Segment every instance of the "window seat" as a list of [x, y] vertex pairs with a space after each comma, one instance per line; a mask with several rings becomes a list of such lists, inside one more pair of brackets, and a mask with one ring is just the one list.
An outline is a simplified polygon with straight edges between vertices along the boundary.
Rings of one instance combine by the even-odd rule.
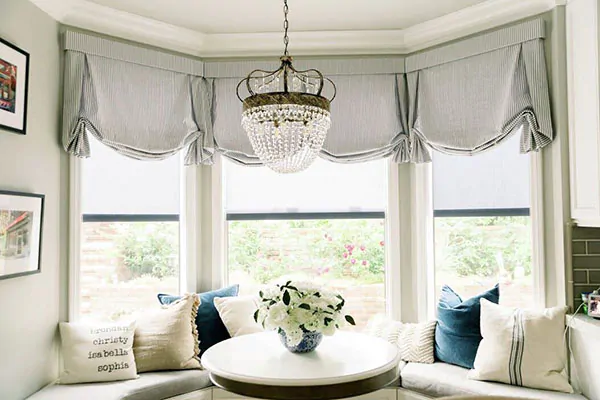
[[424, 394], [433, 398], [448, 396], [463, 395], [498, 395], [510, 397], [518, 397], [530, 399], [551, 400], [586, 400], [584, 396], [577, 394], [571, 394], [513, 386], [501, 383], [472, 380], [467, 378], [468, 369], [440, 362], [432, 364], [409, 363], [401, 372], [401, 386], [406, 389]]
[[[67, 385], [50, 385], [31, 396], [28, 400], [166, 400], [204, 400], [216, 397], [198, 391], [209, 388], [215, 388], [210, 381], [207, 370], [177, 371], [142, 373], [139, 379], [124, 381]], [[577, 394], [569, 394], [519, 387], [498, 383], [471, 380], [467, 378], [467, 369], [439, 362], [433, 364], [401, 363], [401, 378], [388, 387], [387, 391], [396, 387], [401, 394], [400, 399], [417, 400], [455, 395], [497, 395], [545, 400], [587, 400], [584, 396]], [[239, 399], [242, 397], [221, 390], [218, 397], [224, 400]], [[366, 399], [371, 398], [375, 400], [386, 399], [390, 396], [382, 396], [380, 391], [360, 398]]]
[[141, 400], [163, 400], [209, 387], [212, 385], [207, 371], [201, 370], [183, 370], [181, 371], [151, 372], [139, 374], [140, 378], [131, 380], [111, 382], [75, 384], [71, 385], [50, 385], [31, 396], [29, 400]]

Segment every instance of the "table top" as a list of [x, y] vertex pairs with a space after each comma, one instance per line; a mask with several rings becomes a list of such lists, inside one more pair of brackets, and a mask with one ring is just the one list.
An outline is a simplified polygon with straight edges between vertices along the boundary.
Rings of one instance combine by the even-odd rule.
[[202, 366], [211, 373], [220, 377], [248, 384], [278, 386], [313, 386], [341, 384], [375, 377], [398, 367], [400, 356], [397, 347], [382, 339], [358, 333], [339, 331], [332, 336], [326, 336], [314, 352], [300, 354], [291, 353], [281, 345], [279, 336], [274, 332], [264, 332], [240, 336], [218, 343], [207, 350], [201, 357]]

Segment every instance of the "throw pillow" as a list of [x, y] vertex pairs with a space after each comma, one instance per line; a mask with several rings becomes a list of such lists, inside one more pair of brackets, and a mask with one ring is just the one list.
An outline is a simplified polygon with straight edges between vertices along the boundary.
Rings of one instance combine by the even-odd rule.
[[198, 307], [200, 303], [199, 298], [194, 294], [187, 294], [177, 301], [160, 309], [145, 314], [138, 319], [135, 332], [133, 349], [138, 372], [144, 372], [162, 370], [176, 370], [200, 368], [197, 327], [195, 323]]
[[64, 362], [64, 371], [61, 375], [60, 384], [69, 384], [89, 382], [100, 382], [132, 379], [137, 378], [136, 365], [132, 348], [135, 328], [135, 321], [117, 324], [105, 325], [94, 325], [79, 323], [60, 323], [59, 328], [62, 346], [62, 354]]
[[476, 356], [473, 370], [467, 376], [472, 379], [502, 382], [514, 385], [572, 393], [573, 390], [563, 372], [566, 365], [566, 352], [563, 335], [567, 307], [559, 307], [537, 310], [512, 308], [496, 305], [482, 298], [481, 303], [481, 331], [483, 338]]
[[401, 354], [401, 357], [404, 361], [430, 364], [435, 362], [434, 353], [434, 339], [437, 320], [420, 323], [405, 323], [401, 325], [397, 344]]
[[214, 304], [230, 336], [234, 337], [247, 334], [255, 333], [263, 331], [262, 327], [254, 321], [254, 314], [258, 307], [258, 302], [256, 297], [252, 296], [241, 296], [239, 297], [214, 297]]
[[[204, 352], [213, 345], [230, 337], [225, 326], [220, 318], [217, 310], [214, 305], [213, 301], [215, 297], [226, 297], [237, 296], [239, 289], [239, 285], [234, 285], [225, 288], [197, 294], [200, 299], [200, 305], [197, 312], [196, 323], [198, 333], [200, 353]], [[158, 299], [161, 304], [167, 305], [180, 299], [182, 296], [175, 296], [164, 294], [158, 294]]]
[[384, 316], [378, 315], [370, 320], [366, 327], [365, 332], [370, 335], [382, 338], [397, 346], [401, 355], [402, 360], [409, 362], [426, 363], [434, 363], [434, 335], [437, 321], [430, 321], [417, 324], [394, 321]]
[[438, 360], [467, 368], [472, 368], [479, 344], [482, 339], [480, 329], [480, 299], [486, 299], [494, 303], [499, 303], [499, 289], [498, 285], [486, 292], [465, 301], [448, 286], [444, 285], [440, 297], [438, 307], [438, 323], [435, 333], [435, 356]]

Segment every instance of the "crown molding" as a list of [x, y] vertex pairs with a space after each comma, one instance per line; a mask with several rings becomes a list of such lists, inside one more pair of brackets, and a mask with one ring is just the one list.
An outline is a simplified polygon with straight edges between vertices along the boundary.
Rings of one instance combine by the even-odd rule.
[[[566, 4], [567, 0], [490, 0], [435, 19], [400, 30], [293, 32], [289, 50], [295, 55], [344, 55], [401, 54], [416, 51], [548, 11], [557, 6]], [[205, 58], [267, 56], [279, 55], [282, 50], [281, 32], [231, 34], [209, 34], [175, 26], [170, 24], [100, 5], [87, 0], [29, 0], [55, 19], [63, 24], [129, 40]]]

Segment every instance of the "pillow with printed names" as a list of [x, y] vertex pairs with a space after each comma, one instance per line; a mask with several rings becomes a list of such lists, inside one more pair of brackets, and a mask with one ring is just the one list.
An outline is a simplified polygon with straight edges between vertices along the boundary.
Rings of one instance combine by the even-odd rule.
[[59, 328], [61, 337], [64, 372], [60, 375], [60, 384], [69, 384], [89, 382], [101, 382], [133, 379], [138, 377], [135, 362], [133, 348], [133, 342], [135, 330], [135, 321], [111, 324], [60, 323]]

